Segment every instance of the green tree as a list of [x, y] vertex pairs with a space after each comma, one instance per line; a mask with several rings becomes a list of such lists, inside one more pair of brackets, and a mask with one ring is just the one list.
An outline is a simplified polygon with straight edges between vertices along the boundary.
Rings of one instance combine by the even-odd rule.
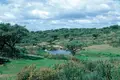
[[0, 46], [1, 54], [0, 55], [4, 55], [4, 51], [6, 53], [10, 53], [6, 55], [8, 56], [12, 56], [16, 55], [15, 52], [16, 51], [15, 44], [20, 42], [23, 38], [25, 36], [26, 36], [29, 31], [22, 26], [16, 24], [14, 25], [10, 25], [9, 23], [5, 24], [4, 23], [0, 24]]
[[77, 50], [82, 50], [85, 45], [85, 43], [83, 43], [77, 40], [71, 40], [73, 41], [69, 41], [66, 45], [66, 48], [72, 52], [70, 53], [74, 56], [76, 54]]

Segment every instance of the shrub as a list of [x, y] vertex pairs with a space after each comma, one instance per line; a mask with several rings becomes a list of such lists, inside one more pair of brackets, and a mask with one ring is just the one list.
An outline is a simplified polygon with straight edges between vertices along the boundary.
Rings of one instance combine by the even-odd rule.
[[76, 59], [74, 56], [70, 55], [58, 54], [51, 54], [47, 53], [49, 54], [45, 53], [47, 54], [41, 55], [44, 56], [46, 58], [50, 59], [63, 60], [69, 60], [78, 61], [79, 63], [79, 59]]
[[108, 60], [107, 62], [105, 61], [106, 62], [100, 61], [102, 62], [98, 62], [98, 63], [95, 70], [97, 71], [98, 75], [107, 80], [111, 80], [112, 78], [112, 73], [111, 75], [112, 71], [111, 73], [112, 68], [111, 64], [109, 64]]
[[38, 70], [37, 68], [29, 77], [29, 80], [55, 80], [57, 78], [57, 74], [55, 70], [48, 68], [42, 68]]
[[69, 55], [59, 54], [54, 55], [50, 54], [49, 54], [48, 58], [51, 59], [56, 59], [69, 60], [70, 58], [70, 56]]
[[71, 62], [66, 62], [68, 63], [54, 65], [54, 67], [52, 68], [44, 68], [36, 69], [35, 67], [31, 66], [23, 69], [18, 75], [18, 80], [120, 80], [120, 68], [118, 67], [113, 66], [110, 62], [111, 61], [100, 61], [94, 62], [96, 61], [92, 62], [79, 62], [69, 61]]
[[[64, 79], [62, 80], [82, 80], [84, 75], [83, 74], [87, 71], [83, 68], [85, 67], [81, 64], [76, 63], [78, 62], [71, 61], [73, 62], [69, 62], [65, 64], [60, 65], [56, 65], [55, 68], [57, 71], [58, 69], [60, 73], [58, 74], [61, 80], [62, 77], [63, 75]], [[61, 74], [62, 76], [60, 76]]]
[[35, 72], [36, 68], [33, 64], [32, 66], [27, 66], [22, 69], [20, 73], [18, 73], [17, 78], [17, 80], [30, 80], [30, 78], [33, 74]]
[[24, 68], [23, 69], [19, 74], [18, 72], [17, 80], [59, 80], [59, 77], [57, 75], [57, 71], [50, 68], [44, 68], [36, 69], [36, 67], [32, 65], [33, 66], [29, 66]]

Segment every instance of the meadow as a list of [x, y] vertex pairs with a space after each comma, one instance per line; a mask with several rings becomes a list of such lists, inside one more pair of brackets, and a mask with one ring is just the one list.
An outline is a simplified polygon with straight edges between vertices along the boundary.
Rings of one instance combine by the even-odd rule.
[[0, 69], [2, 76], [1, 74], [0, 78], [7, 78], [8, 76], [8, 80], [9, 80], [9, 75], [11, 77], [15, 77], [16, 75], [23, 67], [31, 65], [36, 65], [38, 67], [50, 67], [54, 64], [62, 63], [66, 61], [62, 60], [53, 60], [49, 59], [37, 60], [26, 60], [22, 59], [24, 60], [11, 60], [11, 62], [4, 65], [2, 65], [1, 64]]
[[[48, 67], [52, 68], [54, 66], [52, 65], [64, 63], [69, 62], [66, 60], [62, 60], [50, 59], [44, 58], [46, 59], [32, 60], [27, 59], [29, 60], [24, 59], [12, 60], [12, 58], [10, 63], [3, 64], [5, 65], [0, 65], [0, 73], [3, 75], [0, 75], [0, 79], [3, 80], [15, 80], [16, 77], [19, 72], [25, 67], [30, 65], [34, 65], [38, 68]], [[120, 48], [115, 48], [111, 46], [107, 45], [92, 45], [94, 46], [85, 47], [85, 50], [83, 50], [79, 52], [74, 56], [81, 61], [86, 61], [84, 62], [93, 61], [104, 61], [108, 60], [113, 61], [119, 61], [120, 59]], [[120, 65], [118, 62], [117, 66], [119, 66]]]

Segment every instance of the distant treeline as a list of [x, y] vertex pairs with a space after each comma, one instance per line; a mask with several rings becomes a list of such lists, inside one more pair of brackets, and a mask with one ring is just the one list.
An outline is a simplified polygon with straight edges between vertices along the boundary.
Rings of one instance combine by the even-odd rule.
[[65, 28], [53, 30], [39, 31], [33, 31], [29, 32], [27, 36], [23, 38], [21, 42], [24, 43], [33, 43], [33, 44], [41, 42], [61, 42], [62, 44], [62, 41], [65, 42], [65, 40], [69, 40], [67, 41], [74, 40], [79, 40], [79, 41], [87, 43], [88, 45], [97, 44], [110, 44], [114, 46], [119, 46], [119, 44], [118, 44], [120, 41], [120, 25], [113, 25], [111, 26], [102, 28], [96, 29], [98, 28], [79, 28], [69, 29]]
[[[25, 28], [25, 26], [21, 26], [16, 24], [14, 25], [9, 24], [11, 23], [1, 23], [0, 26], [0, 35], [6, 34], [7, 35], [11, 33], [11, 35], [15, 35], [14, 33], [16, 33], [16, 35], [14, 38], [17, 37], [16, 39], [20, 40], [18, 41], [13, 41], [15, 42], [26, 43], [30, 43], [45, 42], [51, 42], [56, 40], [60, 41], [58, 40], [64, 40], [68, 39], [70, 40], [74, 39], [84, 41], [90, 41], [90, 42], [92, 41], [93, 43], [97, 43], [98, 45], [97, 41], [99, 41], [99, 43], [110, 43], [113, 39], [113, 42], [117, 40], [114, 40], [120, 38], [119, 33], [120, 35], [120, 25], [114, 25], [107, 27], [96, 29], [98, 28], [77, 28], [71, 29], [65, 28], [52, 30], [40, 31], [30, 31]], [[93, 41], [96, 40], [96, 42]]]

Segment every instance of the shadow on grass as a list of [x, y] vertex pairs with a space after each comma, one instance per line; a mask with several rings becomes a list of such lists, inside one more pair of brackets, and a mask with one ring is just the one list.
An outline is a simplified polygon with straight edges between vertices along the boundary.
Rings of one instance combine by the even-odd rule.
[[35, 55], [21, 55], [21, 58], [26, 59], [33, 60], [37, 60], [44, 59], [44, 57]]
[[2, 57], [0, 57], [0, 65], [10, 62], [10, 60], [6, 58]]

